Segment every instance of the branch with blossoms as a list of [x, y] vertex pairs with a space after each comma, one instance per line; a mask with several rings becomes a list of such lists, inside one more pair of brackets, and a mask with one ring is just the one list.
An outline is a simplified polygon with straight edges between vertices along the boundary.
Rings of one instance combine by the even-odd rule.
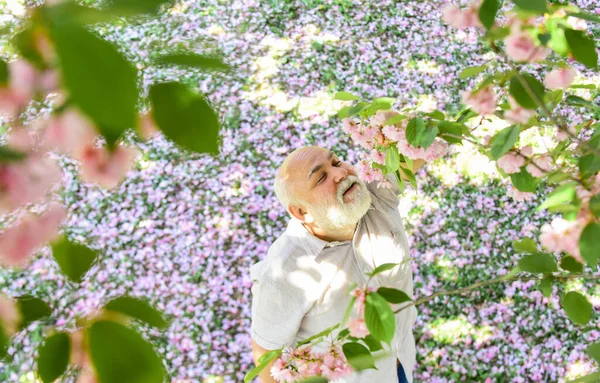
[[[458, 77], [465, 79], [487, 73], [478, 85], [462, 94], [462, 101], [467, 107], [453, 119], [440, 110], [425, 111], [410, 107], [394, 110], [395, 98], [383, 97], [369, 101], [348, 92], [337, 92], [334, 99], [349, 102], [337, 113], [343, 124], [343, 130], [360, 146], [368, 151], [358, 166], [362, 179], [391, 189], [394, 178], [401, 192], [405, 187], [404, 178], [416, 188], [417, 180], [412, 170], [414, 160], [436, 161], [444, 157], [451, 145], [460, 145], [465, 141], [471, 142], [497, 166], [498, 172], [512, 183], [511, 197], [519, 200], [531, 199], [540, 185], [549, 184], [554, 188], [538, 208], [563, 215], [542, 226], [538, 244], [528, 237], [512, 244], [521, 256], [513, 272], [508, 275], [459, 289], [437, 293], [415, 301], [399, 290], [390, 289], [397, 301], [386, 300], [385, 290], [355, 292], [352, 304], [366, 302], [367, 311], [372, 297], [380, 297], [386, 308], [379, 319], [387, 318], [390, 303], [405, 303], [392, 313], [398, 313], [408, 307], [424, 304], [440, 296], [462, 294], [493, 284], [521, 280], [536, 280], [543, 295], [550, 296], [553, 286], [574, 279], [598, 280], [598, 274], [583, 274], [585, 266], [596, 270], [600, 257], [597, 244], [600, 233], [600, 124], [592, 119], [572, 127], [561, 121], [555, 110], [559, 107], [583, 107], [594, 113], [600, 109], [593, 101], [568, 93], [581, 88], [596, 90], [593, 84], [572, 85], [579, 72], [573, 66], [575, 61], [590, 69], [598, 69], [598, 56], [594, 40], [580, 29], [583, 20], [600, 22], [596, 15], [588, 14], [571, 5], [549, 5], [544, 1], [513, 0], [514, 7], [500, 16], [500, 0], [475, 1], [466, 8], [448, 4], [443, 11], [444, 21], [455, 29], [476, 28], [481, 31], [481, 40], [509, 66], [502, 68], [502, 62], [489, 60], [483, 65], [464, 69]], [[280, 382], [295, 382], [312, 375], [331, 379], [323, 369], [324, 355], [344, 366], [346, 362], [357, 371], [372, 363], [370, 346], [359, 335], [370, 333], [380, 344], [385, 339], [374, 332], [367, 312], [364, 327], [360, 317], [345, 328], [345, 320], [309, 342], [298, 345], [305, 348], [275, 351], [256, 368], [264, 367], [280, 355], [271, 374]], [[364, 364], [354, 366], [351, 353], [342, 359], [338, 348], [325, 354], [313, 354], [310, 347], [332, 332], [343, 328], [341, 340], [352, 339]], [[583, 294], [567, 288], [560, 298], [561, 306], [574, 324], [585, 325], [593, 316], [593, 307]], [[519, 143], [522, 131], [555, 126], [555, 149], [545, 152], [535, 152], [533, 147]], [[479, 131], [483, 121], [492, 118], [503, 120], [508, 125], [492, 136], [482, 137]], [[593, 344], [586, 349], [592, 357], [600, 362], [599, 344]], [[548, 68], [542, 82], [531, 63]], [[481, 115], [480, 123], [468, 128], [469, 120]], [[547, 62], [553, 50], [556, 56]], [[562, 254], [559, 263], [555, 254]]]
[[[74, 284], [82, 282], [90, 268], [101, 260], [100, 253], [59, 234], [68, 212], [60, 200], [63, 174], [58, 159], [68, 159], [76, 163], [81, 182], [111, 190], [119, 187], [136, 161], [139, 151], [124, 143], [135, 134], [134, 140], [147, 140], [160, 133], [179, 147], [198, 153], [217, 154], [220, 122], [207, 97], [178, 82], [153, 83], [147, 91], [139, 88], [138, 70], [116, 47], [93, 32], [90, 27], [101, 22], [127, 21], [130, 16], [152, 18], [164, 7], [173, 5], [173, 0], [113, 2], [101, 10], [83, 6], [67, 0], [48, 2], [30, 9], [10, 41], [12, 50], [20, 57], [8, 62], [0, 59], [0, 115], [9, 129], [0, 147], [0, 211], [10, 223], [0, 234], [0, 266], [22, 269], [42, 247], [49, 245], [61, 272]], [[11, 336], [37, 320], [46, 325], [45, 338], [38, 350], [36, 375], [43, 383], [55, 381], [72, 369], [77, 370], [77, 382], [163, 382], [166, 374], [163, 362], [152, 345], [129, 325], [133, 319], [159, 329], [166, 329], [168, 321], [143, 299], [123, 296], [107, 302], [95, 312], [83, 318], [76, 318], [68, 330], [56, 330], [51, 306], [31, 294], [9, 299], [0, 295], [0, 359], [6, 356]], [[156, 58], [155, 64], [194, 67], [206, 71], [227, 71], [231, 69], [220, 57], [180, 51], [163, 53]], [[47, 102], [54, 106], [51, 114], [26, 123], [27, 109], [36, 102]], [[150, 110], [139, 109], [140, 96], [146, 97]], [[128, 355], [129, 362], [115, 359], [115, 355]]]

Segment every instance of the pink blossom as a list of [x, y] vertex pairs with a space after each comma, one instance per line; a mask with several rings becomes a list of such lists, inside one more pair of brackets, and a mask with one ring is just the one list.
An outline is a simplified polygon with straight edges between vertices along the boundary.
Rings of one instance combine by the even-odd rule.
[[530, 192], [522, 192], [515, 188], [511, 188], [508, 192], [508, 196], [512, 198], [517, 201], [527, 201], [532, 199], [535, 198], [535, 194]]
[[353, 119], [349, 118], [344, 118], [342, 121], [342, 128], [344, 132], [348, 134], [352, 134], [357, 133], [360, 127], [360, 125], [356, 123]]
[[534, 39], [527, 31], [520, 31], [515, 29], [511, 33], [504, 41], [506, 45], [506, 53], [512, 60], [520, 62], [532, 62], [541, 61], [545, 59], [549, 53], [547, 49], [541, 46], [536, 46]]
[[71, 358], [70, 363], [78, 367], [83, 369], [87, 367], [91, 367], [90, 360], [84, 340], [84, 330], [80, 329], [69, 333], [70, 338], [71, 342]]
[[481, 115], [485, 115], [492, 114], [496, 110], [497, 104], [497, 98], [492, 86], [488, 86], [475, 93], [466, 91], [462, 95], [462, 102], [469, 106], [476, 112]]
[[569, 133], [574, 136], [576, 135], [576, 130], [574, 126], [572, 126], [567, 128], [568, 133], [563, 130], [557, 128], [556, 135], [557, 136], [555, 136], [558, 141], [564, 141], [570, 137]]
[[80, 372], [77, 378], [76, 383], [97, 383], [98, 381], [94, 371], [92, 367], [90, 366]]
[[60, 179], [62, 172], [56, 161], [47, 157], [41, 157], [37, 155], [29, 155], [26, 159], [16, 162], [0, 164], [0, 211], [11, 211], [27, 203], [33, 203], [37, 202], [47, 195], [53, 187]]
[[375, 149], [371, 151], [370, 157], [372, 161], [381, 165], [385, 165], [386, 158], [386, 154]]
[[358, 338], [364, 338], [368, 335], [370, 334], [370, 333], [366, 325], [366, 323], [364, 319], [359, 319], [351, 318], [348, 324], [348, 328], [351, 336]]
[[348, 363], [344, 355], [340, 346], [336, 345], [330, 349], [328, 353], [323, 356], [322, 375], [330, 380], [336, 380], [351, 375], [353, 371], [352, 367]]
[[125, 175], [132, 165], [137, 153], [137, 149], [121, 146], [117, 146], [112, 152], [104, 147], [95, 147], [94, 145], [88, 144], [76, 153], [76, 158], [81, 162], [80, 175], [83, 181], [89, 183], [98, 184], [104, 188], [111, 189], [117, 186], [125, 177]]
[[62, 153], [74, 153], [84, 146], [91, 145], [98, 135], [91, 121], [78, 111], [72, 108], [65, 111], [61, 114], [50, 119], [44, 133], [44, 144], [47, 149], [51, 150], [55, 149]]
[[44, 214], [37, 216], [29, 214], [23, 217], [14, 225], [5, 230], [0, 237], [0, 260], [4, 265], [12, 267], [22, 267], [33, 253], [33, 252], [46, 243], [53, 240], [57, 237], [59, 225], [66, 215], [64, 208], [58, 204], [53, 204]]
[[8, 66], [9, 77], [7, 86], [0, 88], [0, 116], [4, 116], [8, 118], [15, 118], [21, 110], [30, 100], [34, 93], [38, 74], [34, 67], [25, 60], [17, 60], [9, 63]]
[[508, 174], [519, 173], [521, 168], [525, 163], [525, 158], [520, 155], [513, 153], [509, 153], [504, 155], [504, 156], [497, 160], [497, 165], [502, 169]]
[[[399, 115], [401, 114], [396, 111], [392, 110], [378, 110], [375, 114], [371, 119], [370, 121], [373, 126], [376, 126], [381, 127], [386, 126], [385, 123], [391, 118]], [[395, 124], [396, 125], [399, 123]]]
[[36, 150], [38, 145], [38, 132], [30, 129], [19, 128], [15, 128], [10, 131], [7, 136], [7, 145], [13, 149], [20, 152], [27, 153], [32, 152]]
[[552, 90], [556, 89], [565, 88], [569, 87], [572, 83], [577, 75], [577, 71], [571, 67], [556, 69], [550, 72], [545, 76], [544, 83], [547, 88]]
[[562, 218], [555, 218], [551, 223], [543, 225], [541, 229], [540, 240], [541, 244], [551, 252], [567, 252], [580, 262], [583, 262], [579, 249], [579, 238], [587, 222], [579, 219], [575, 221], [568, 221]]
[[18, 326], [21, 320], [21, 314], [17, 307], [16, 303], [13, 300], [9, 299], [2, 295], [0, 295], [0, 323], [8, 336], [12, 336], [18, 329]]
[[533, 163], [527, 165], [526, 169], [532, 176], [537, 177], [542, 177], [552, 169], [552, 158], [548, 155], [543, 155], [532, 160]]
[[535, 111], [533, 110], [524, 108], [517, 103], [514, 98], [509, 96], [508, 100], [511, 107], [511, 109], [505, 112], [504, 115], [505, 119], [510, 122], [516, 124], [525, 124], [529, 121], [531, 117], [535, 115]]
[[400, 141], [405, 139], [405, 129], [400, 123], [400, 128], [397, 123], [396, 125], [388, 125], [383, 127], [382, 130], [383, 135], [390, 140], [395, 141]]
[[427, 161], [433, 161], [442, 157], [446, 154], [448, 150], [448, 146], [447, 142], [439, 139], [436, 139], [425, 151], [424, 156], [423, 154], [423, 159]]
[[470, 27], [481, 27], [482, 25], [479, 19], [478, 12], [478, 6], [474, 5], [464, 9], [452, 4], [448, 4], [443, 8], [442, 13], [444, 22], [455, 28], [460, 29], [464, 29]]
[[421, 147], [417, 148], [409, 144], [407, 140], [402, 140], [397, 143], [397, 148], [400, 153], [412, 160], [421, 159], [425, 158], [425, 150]]

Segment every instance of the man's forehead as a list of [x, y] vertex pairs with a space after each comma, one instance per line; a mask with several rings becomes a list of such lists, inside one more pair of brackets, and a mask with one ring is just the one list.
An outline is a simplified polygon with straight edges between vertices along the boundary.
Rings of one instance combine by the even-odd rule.
[[294, 152], [285, 160], [281, 170], [282, 170], [283, 175], [286, 179], [295, 178], [301, 178], [306, 180], [309, 174], [314, 167], [325, 162], [330, 158], [335, 155], [333, 152], [327, 149], [319, 147], [308, 147], [306, 148], [299, 149]]

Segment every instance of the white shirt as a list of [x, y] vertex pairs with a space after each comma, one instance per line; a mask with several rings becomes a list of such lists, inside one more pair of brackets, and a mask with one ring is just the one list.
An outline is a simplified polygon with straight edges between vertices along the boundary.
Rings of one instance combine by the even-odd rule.
[[[367, 273], [384, 263], [399, 263], [409, 257], [408, 245], [398, 206], [397, 189], [378, 188], [373, 184], [367, 184], [372, 198], [371, 206], [359, 223], [352, 241], [330, 242], [319, 239], [306, 230], [298, 220], [292, 218], [286, 230], [271, 246], [264, 260], [252, 266], [250, 270], [253, 282], [252, 321], [252, 337], [257, 344], [266, 349], [275, 349], [292, 345], [340, 322], [351, 299], [349, 291], [353, 283], [364, 288], [368, 279]], [[375, 362], [378, 370], [370, 369], [359, 372], [338, 382], [350, 383], [397, 382], [396, 358], [402, 363], [408, 382], [412, 382], [412, 371], [415, 365], [416, 353], [412, 327], [416, 319], [416, 310], [413, 306], [396, 314], [396, 330], [392, 345], [393, 355]], [[372, 287], [386, 286], [402, 290], [412, 298], [413, 294], [412, 269], [409, 261], [375, 277], [371, 282]], [[393, 304], [393, 309], [403, 306]]]

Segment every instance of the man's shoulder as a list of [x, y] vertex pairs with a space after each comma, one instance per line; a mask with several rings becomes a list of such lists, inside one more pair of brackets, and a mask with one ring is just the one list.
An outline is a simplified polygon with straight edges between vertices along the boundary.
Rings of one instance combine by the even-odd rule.
[[289, 275], [300, 269], [299, 262], [301, 258], [313, 256], [310, 252], [310, 249], [303, 245], [302, 241], [298, 238], [293, 236], [287, 229], [277, 238], [269, 248], [266, 256], [262, 261], [258, 262], [251, 267], [251, 274], [252, 280], [270, 281], [276, 283], [283, 284], [287, 283]]

